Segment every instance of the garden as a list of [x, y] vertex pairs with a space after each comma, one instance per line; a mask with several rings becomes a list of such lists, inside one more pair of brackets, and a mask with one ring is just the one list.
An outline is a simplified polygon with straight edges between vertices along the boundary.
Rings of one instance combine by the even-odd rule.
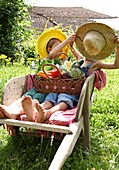
[[[94, 100], [91, 109], [90, 121], [91, 131], [91, 149], [90, 153], [83, 150], [81, 143], [78, 141], [73, 152], [64, 165], [62, 170], [76, 170], [74, 169], [81, 170], [118, 170], [119, 168], [119, 109], [118, 105], [119, 101], [119, 92], [118, 88], [119, 80], [118, 78], [119, 72], [118, 68], [117, 70], [105, 70], [107, 75], [107, 84], [105, 88], [100, 91], [96, 89], [94, 91]], [[53, 144], [54, 145], [50, 145], [51, 139], [47, 139], [35, 138], [29, 136], [23, 136], [19, 138], [18, 136], [14, 137], [9, 136], [6, 130], [1, 126], [0, 129], [0, 169], [5, 170], [24, 170], [28, 169], [29, 170], [47, 170], [50, 163], [56, 150], [59, 146], [60, 142], [54, 139]], [[37, 72], [29, 66], [24, 66], [18, 62], [17, 64], [9, 66], [4, 66], [4, 65], [0, 67], [0, 99], [4, 87], [6, 83], [10, 78], [18, 76], [25, 75], [29, 73], [33, 73]], [[112, 56], [108, 58], [107, 57], [106, 62], [113, 62], [114, 57]]]
[[[119, 69], [114, 70], [105, 70], [107, 77], [107, 82], [106, 86], [100, 92], [95, 87], [94, 92], [94, 97], [90, 115], [91, 141], [91, 151], [89, 152], [84, 150], [80, 141], [77, 141], [76, 145], [70, 157], [68, 158], [63, 167], [62, 170], [119, 170], [119, 92], [118, 88], [119, 84]], [[14, 77], [23, 75], [36, 73], [43, 63], [39, 60], [39, 56], [35, 53], [35, 44], [37, 36], [41, 33], [31, 28], [31, 24], [29, 21], [29, 16], [24, 4], [24, 1], [20, 0], [15, 1], [14, 3], [10, 0], [2, 0], [1, 2], [0, 25], [0, 102], [1, 104], [2, 93], [6, 83], [10, 79]], [[51, 139], [47, 139], [28, 136], [17, 136], [13, 137], [9, 136], [6, 130], [0, 125], [0, 170], [47, 170], [51, 162], [56, 151], [60, 144], [60, 141], [54, 139], [52, 145]], [[113, 63], [115, 58], [115, 54], [113, 54], [103, 61]]]

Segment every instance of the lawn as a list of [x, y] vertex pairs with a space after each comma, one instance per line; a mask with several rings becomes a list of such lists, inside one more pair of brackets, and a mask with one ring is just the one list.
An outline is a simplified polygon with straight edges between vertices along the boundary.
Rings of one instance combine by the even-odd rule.
[[[90, 123], [91, 125], [91, 152], [89, 153], [84, 151], [80, 143], [78, 141], [73, 152], [64, 165], [62, 170], [119, 170], [119, 91], [118, 87], [119, 83], [119, 70], [106, 70], [107, 76], [107, 84], [105, 88], [100, 91], [96, 89], [94, 91], [94, 100], [91, 109]], [[3, 170], [47, 170], [50, 163], [56, 150], [61, 142], [54, 140], [52, 145], [50, 144], [51, 140], [49, 139], [43, 139], [24, 136], [19, 138], [20, 137], [13, 137], [8, 136], [7, 132], [0, 126], [0, 169]], [[1, 99], [1, 94], [5, 84], [11, 77], [22, 75], [29, 73], [33, 73], [35, 71], [30, 69], [30, 67], [15, 65], [17, 66], [4, 67], [0, 66], [0, 97]]]

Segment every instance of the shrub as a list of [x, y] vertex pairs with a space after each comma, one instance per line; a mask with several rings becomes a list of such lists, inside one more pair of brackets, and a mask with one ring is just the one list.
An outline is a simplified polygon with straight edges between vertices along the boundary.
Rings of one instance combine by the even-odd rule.
[[31, 28], [31, 24], [29, 15], [28, 11], [24, 2], [24, 0], [19, 0], [15, 1], [11, 0], [1, 0], [0, 3], [0, 10], [1, 8], [0, 15], [0, 54], [4, 54], [12, 58], [12, 62], [15, 59], [17, 59], [17, 55], [15, 54], [21, 54], [18, 56], [22, 56], [23, 55], [24, 47], [24, 42], [29, 41], [29, 39], [32, 34], [32, 30], [28, 28]]

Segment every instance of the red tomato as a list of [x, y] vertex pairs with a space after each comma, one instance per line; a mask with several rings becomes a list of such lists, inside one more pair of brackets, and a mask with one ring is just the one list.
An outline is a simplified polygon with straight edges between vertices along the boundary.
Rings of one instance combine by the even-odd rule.
[[59, 73], [59, 71], [55, 69], [51, 70], [50, 71], [50, 72], [54, 78], [57, 77], [58, 77]]

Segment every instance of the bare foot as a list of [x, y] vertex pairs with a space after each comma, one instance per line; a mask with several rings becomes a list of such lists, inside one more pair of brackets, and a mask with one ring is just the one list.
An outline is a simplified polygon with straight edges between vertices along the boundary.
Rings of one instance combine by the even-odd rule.
[[40, 102], [36, 99], [32, 99], [34, 108], [36, 104], [37, 103], [38, 103]]
[[36, 103], [36, 108], [38, 112], [37, 117], [37, 121], [38, 123], [42, 123], [45, 119], [46, 115], [46, 111], [44, 110], [40, 104]]
[[2, 112], [1, 110], [0, 112], [0, 119], [6, 118], [6, 117]]
[[37, 112], [36, 108], [35, 108], [31, 97], [29, 96], [25, 96], [27, 97], [24, 97], [21, 103], [24, 111], [26, 115], [28, 120], [30, 121], [34, 121], [35, 119], [35, 115], [36, 117]]
[[16, 119], [18, 115], [14, 113], [13, 113], [11, 109], [9, 109], [9, 107], [4, 105], [0, 105], [0, 111], [8, 118], [12, 119]]

